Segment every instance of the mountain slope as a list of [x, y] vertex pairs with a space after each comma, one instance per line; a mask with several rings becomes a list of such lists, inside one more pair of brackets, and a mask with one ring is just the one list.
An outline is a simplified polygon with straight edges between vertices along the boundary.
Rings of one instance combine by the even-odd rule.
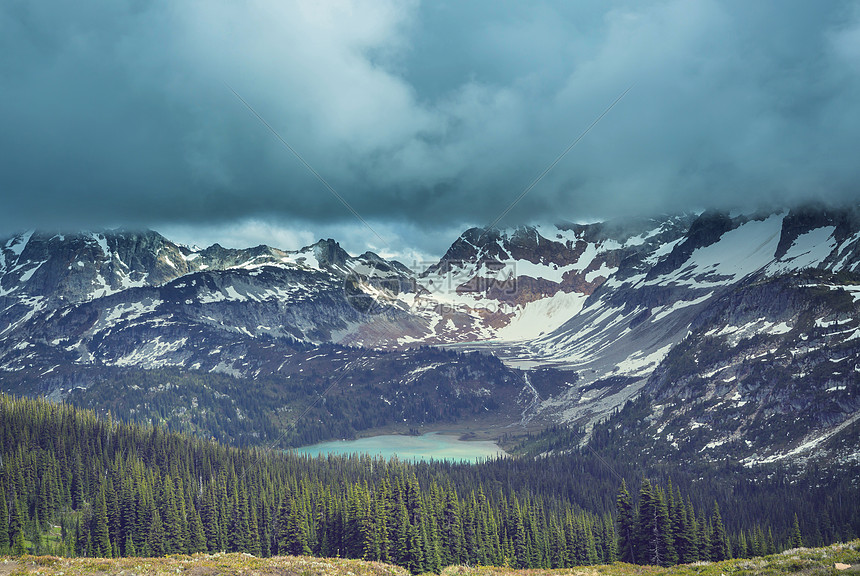
[[[65, 235], [28, 232], [3, 242], [0, 275], [0, 376], [6, 384], [56, 392], [61, 383], [51, 376], [79, 369], [173, 369], [226, 374], [240, 379], [281, 378], [308, 360], [294, 354], [297, 347], [319, 348], [326, 362], [337, 362], [336, 350], [395, 350], [411, 356], [413, 348], [433, 345], [496, 355], [507, 365], [488, 381], [459, 377], [473, 394], [512, 394], [520, 403], [505, 409], [506, 418], [562, 422], [590, 427], [642, 392], [654, 397], [652, 435], [662, 448], [718, 458], [729, 451], [752, 462], [826, 454], [834, 458], [856, 458], [860, 445], [847, 435], [857, 418], [860, 353], [860, 210], [815, 206], [777, 212], [742, 214], [709, 212], [580, 225], [536, 226], [505, 230], [467, 229], [439, 262], [417, 272], [368, 252], [355, 258], [330, 239], [291, 253], [266, 246], [232, 251], [216, 245], [203, 250], [179, 246], [154, 233], [107, 232]], [[413, 366], [387, 367], [390, 385], [408, 389]], [[458, 361], [477, 370], [477, 364], [467, 356]]]
[[[577, 384], [539, 404], [544, 417], [589, 426], [643, 391], [655, 397], [653, 432], [669, 445], [678, 444], [679, 435], [691, 442], [690, 449], [716, 458], [730, 451], [750, 460], [815, 454], [834, 435], [843, 439], [857, 417], [860, 352], [855, 331], [860, 323], [858, 258], [860, 223], [857, 211], [811, 207], [779, 213], [729, 216], [718, 212], [651, 223], [651, 230], [602, 225], [575, 227], [563, 253], [538, 259], [538, 250], [515, 260], [510, 244], [525, 236], [521, 231], [508, 237], [486, 235], [487, 246], [476, 246], [464, 235], [450, 254], [456, 263], [441, 263], [429, 271], [468, 270], [458, 286], [473, 286], [491, 270], [506, 270], [508, 287], [524, 278], [525, 290], [498, 296], [493, 287], [480, 291], [457, 290], [456, 298], [527, 303], [509, 308], [509, 324], [495, 332], [496, 339], [463, 347], [492, 351], [510, 365], [527, 368], [551, 365], [577, 372]], [[554, 292], [532, 301], [532, 277], [525, 273], [534, 262], [558, 267]], [[837, 452], [843, 457], [857, 457], [860, 446], [850, 435]], [[550, 318], [529, 324], [529, 315], [538, 308]], [[692, 416], [706, 411], [707, 428], [690, 435], [688, 431], [706, 427]], [[538, 237], [531, 246], [554, 245]], [[546, 328], [542, 335], [529, 330], [535, 325]], [[467, 259], [463, 246], [474, 245]], [[595, 282], [575, 284], [576, 277]]]

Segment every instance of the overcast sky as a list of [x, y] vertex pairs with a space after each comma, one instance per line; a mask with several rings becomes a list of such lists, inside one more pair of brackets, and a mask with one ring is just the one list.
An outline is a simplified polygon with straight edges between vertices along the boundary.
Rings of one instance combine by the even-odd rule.
[[[499, 224], [585, 219], [716, 207], [742, 207], [806, 201], [860, 202], [860, 1], [579, 1], [500, 3], [496, 1], [329, 2], [186, 0], [3, 0], [0, 7], [0, 236], [23, 228], [152, 227], [181, 241], [241, 245], [265, 243], [291, 249], [331, 235], [353, 253], [369, 249], [401, 257], [441, 253], [465, 226], [488, 224], [628, 87], [633, 88]], [[233, 95], [232, 88], [374, 229], [372, 233]]]

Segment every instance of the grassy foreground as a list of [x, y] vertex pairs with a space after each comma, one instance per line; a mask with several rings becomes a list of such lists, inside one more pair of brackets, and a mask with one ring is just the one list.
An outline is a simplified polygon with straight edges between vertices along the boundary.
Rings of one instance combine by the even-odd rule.
[[[146, 576], [150, 575], [225, 576], [229, 575], [258, 576], [405, 576], [409, 573], [403, 568], [386, 564], [356, 560], [297, 557], [258, 558], [243, 554], [198, 554], [193, 556], [177, 555], [159, 558], [132, 558], [112, 559], [40, 557], [0, 558], [0, 576], [29, 575], [64, 576]], [[559, 570], [517, 570], [508, 568], [451, 566], [442, 571], [443, 576], [691, 576], [728, 576], [793, 574], [807, 576], [860, 574], [860, 539], [846, 544], [838, 544], [816, 549], [800, 548], [765, 557], [752, 559], [738, 559], [715, 563], [703, 562], [667, 568], [621, 564], [590, 566]]]
[[245, 553], [216, 554], [174, 555], [158, 558], [129, 558], [111, 559], [89, 558], [64, 558], [49, 556], [24, 556], [20, 558], [0, 558], [0, 576], [35, 575], [58, 576], [177, 576], [224, 576], [228, 575], [257, 576], [330, 576], [338, 575], [357, 576], [408, 576], [409, 572], [403, 568], [387, 564], [357, 560], [286, 556], [269, 558], [257, 558]]
[[451, 566], [442, 571], [443, 576], [632, 576], [732, 576], [793, 574], [806, 576], [860, 574], [860, 539], [846, 544], [837, 544], [822, 548], [800, 548], [769, 556], [750, 559], [737, 559], [720, 562], [700, 562], [666, 568], [649, 566], [642, 566], [620, 563], [555, 570], [516, 570], [503, 568]]

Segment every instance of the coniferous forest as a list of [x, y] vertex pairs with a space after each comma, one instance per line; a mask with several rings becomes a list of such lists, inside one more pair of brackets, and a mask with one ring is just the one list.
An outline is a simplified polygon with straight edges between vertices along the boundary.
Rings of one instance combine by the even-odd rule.
[[441, 462], [413, 463], [360, 456], [316, 458], [252, 448], [234, 448], [153, 427], [119, 422], [73, 406], [1, 396], [0, 413], [0, 553], [112, 557], [224, 551], [245, 552], [258, 556], [283, 555], [335, 556], [387, 561], [404, 566], [414, 573], [435, 572], [450, 564], [485, 564], [552, 568], [617, 561], [661, 565], [759, 555], [805, 544], [812, 545], [853, 538], [860, 532], [857, 488], [851, 480], [824, 485], [815, 475], [771, 474], [765, 481], [744, 479], [735, 470], [722, 474], [733, 482], [708, 483], [682, 476], [636, 477], [636, 469], [587, 451], [558, 456], [495, 459], [475, 465]]

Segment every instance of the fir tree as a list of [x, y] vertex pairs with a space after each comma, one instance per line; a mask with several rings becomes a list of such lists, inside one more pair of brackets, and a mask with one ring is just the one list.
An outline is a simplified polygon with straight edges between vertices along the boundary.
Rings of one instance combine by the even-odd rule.
[[91, 526], [91, 543], [94, 555], [99, 557], [108, 558], [113, 556], [112, 546], [109, 535], [109, 531], [107, 509], [105, 499], [105, 492], [103, 488], [99, 493], [97, 499]]
[[697, 555], [699, 560], [712, 560], [711, 537], [711, 527], [703, 511], [700, 510], [700, 515], [697, 521], [698, 529], [698, 539], [699, 545]]
[[6, 554], [10, 548], [10, 537], [9, 530], [5, 526], [11, 526], [9, 512], [5, 495], [5, 490], [0, 482], [0, 555]]
[[686, 524], [684, 541], [686, 546], [684, 553], [684, 562], [694, 562], [700, 559], [700, 553], [701, 545], [699, 537], [698, 525], [694, 508], [688, 496], [686, 507]]
[[11, 498], [11, 509], [9, 525], [9, 537], [12, 555], [17, 556], [23, 555], [26, 551], [24, 536], [23, 516], [16, 498]]
[[163, 524], [159, 513], [156, 508], [153, 512], [148, 537], [146, 542], [147, 546], [148, 554], [154, 557], [165, 555], [165, 534]]
[[279, 514], [278, 554], [284, 554], [297, 555], [310, 554], [307, 536], [307, 530], [300, 506], [294, 494], [290, 493], [283, 500]]
[[625, 482], [622, 478], [622, 484], [617, 496], [616, 502], [617, 532], [617, 542], [618, 558], [621, 562], [636, 563], [636, 556], [635, 552], [636, 540], [636, 524], [635, 513], [627, 487]]
[[670, 566], [677, 563], [678, 558], [673, 543], [673, 539], [672, 526], [666, 499], [662, 490], [658, 489], [656, 493], [657, 502], [656, 503], [657, 524], [659, 533], [659, 545], [661, 550], [662, 562], [662, 566]]
[[188, 512], [189, 518], [189, 537], [188, 550], [190, 554], [207, 551], [207, 542], [203, 527], [202, 521], [192, 501], [191, 500]]
[[637, 527], [636, 548], [640, 563], [646, 563], [660, 566], [663, 562], [659, 524], [657, 502], [650, 482], [646, 477], [640, 486], [637, 520]]
[[408, 514], [405, 504], [402, 499], [397, 502], [396, 511], [394, 560], [398, 565], [405, 566], [410, 560], [411, 555], [409, 538], [410, 524]]
[[728, 559], [731, 557], [726, 533], [722, 521], [718, 505], [715, 501], [711, 519], [712, 532], [711, 539], [711, 547], [710, 556], [712, 561], [720, 561]]
[[792, 528], [791, 539], [791, 548], [799, 548], [803, 546], [803, 543], [798, 518], [796, 512], [794, 515]]
[[126, 535], [126, 539], [124, 547], [124, 556], [131, 557], [137, 556], [136, 548], [135, 548], [133, 540], [131, 533]]

